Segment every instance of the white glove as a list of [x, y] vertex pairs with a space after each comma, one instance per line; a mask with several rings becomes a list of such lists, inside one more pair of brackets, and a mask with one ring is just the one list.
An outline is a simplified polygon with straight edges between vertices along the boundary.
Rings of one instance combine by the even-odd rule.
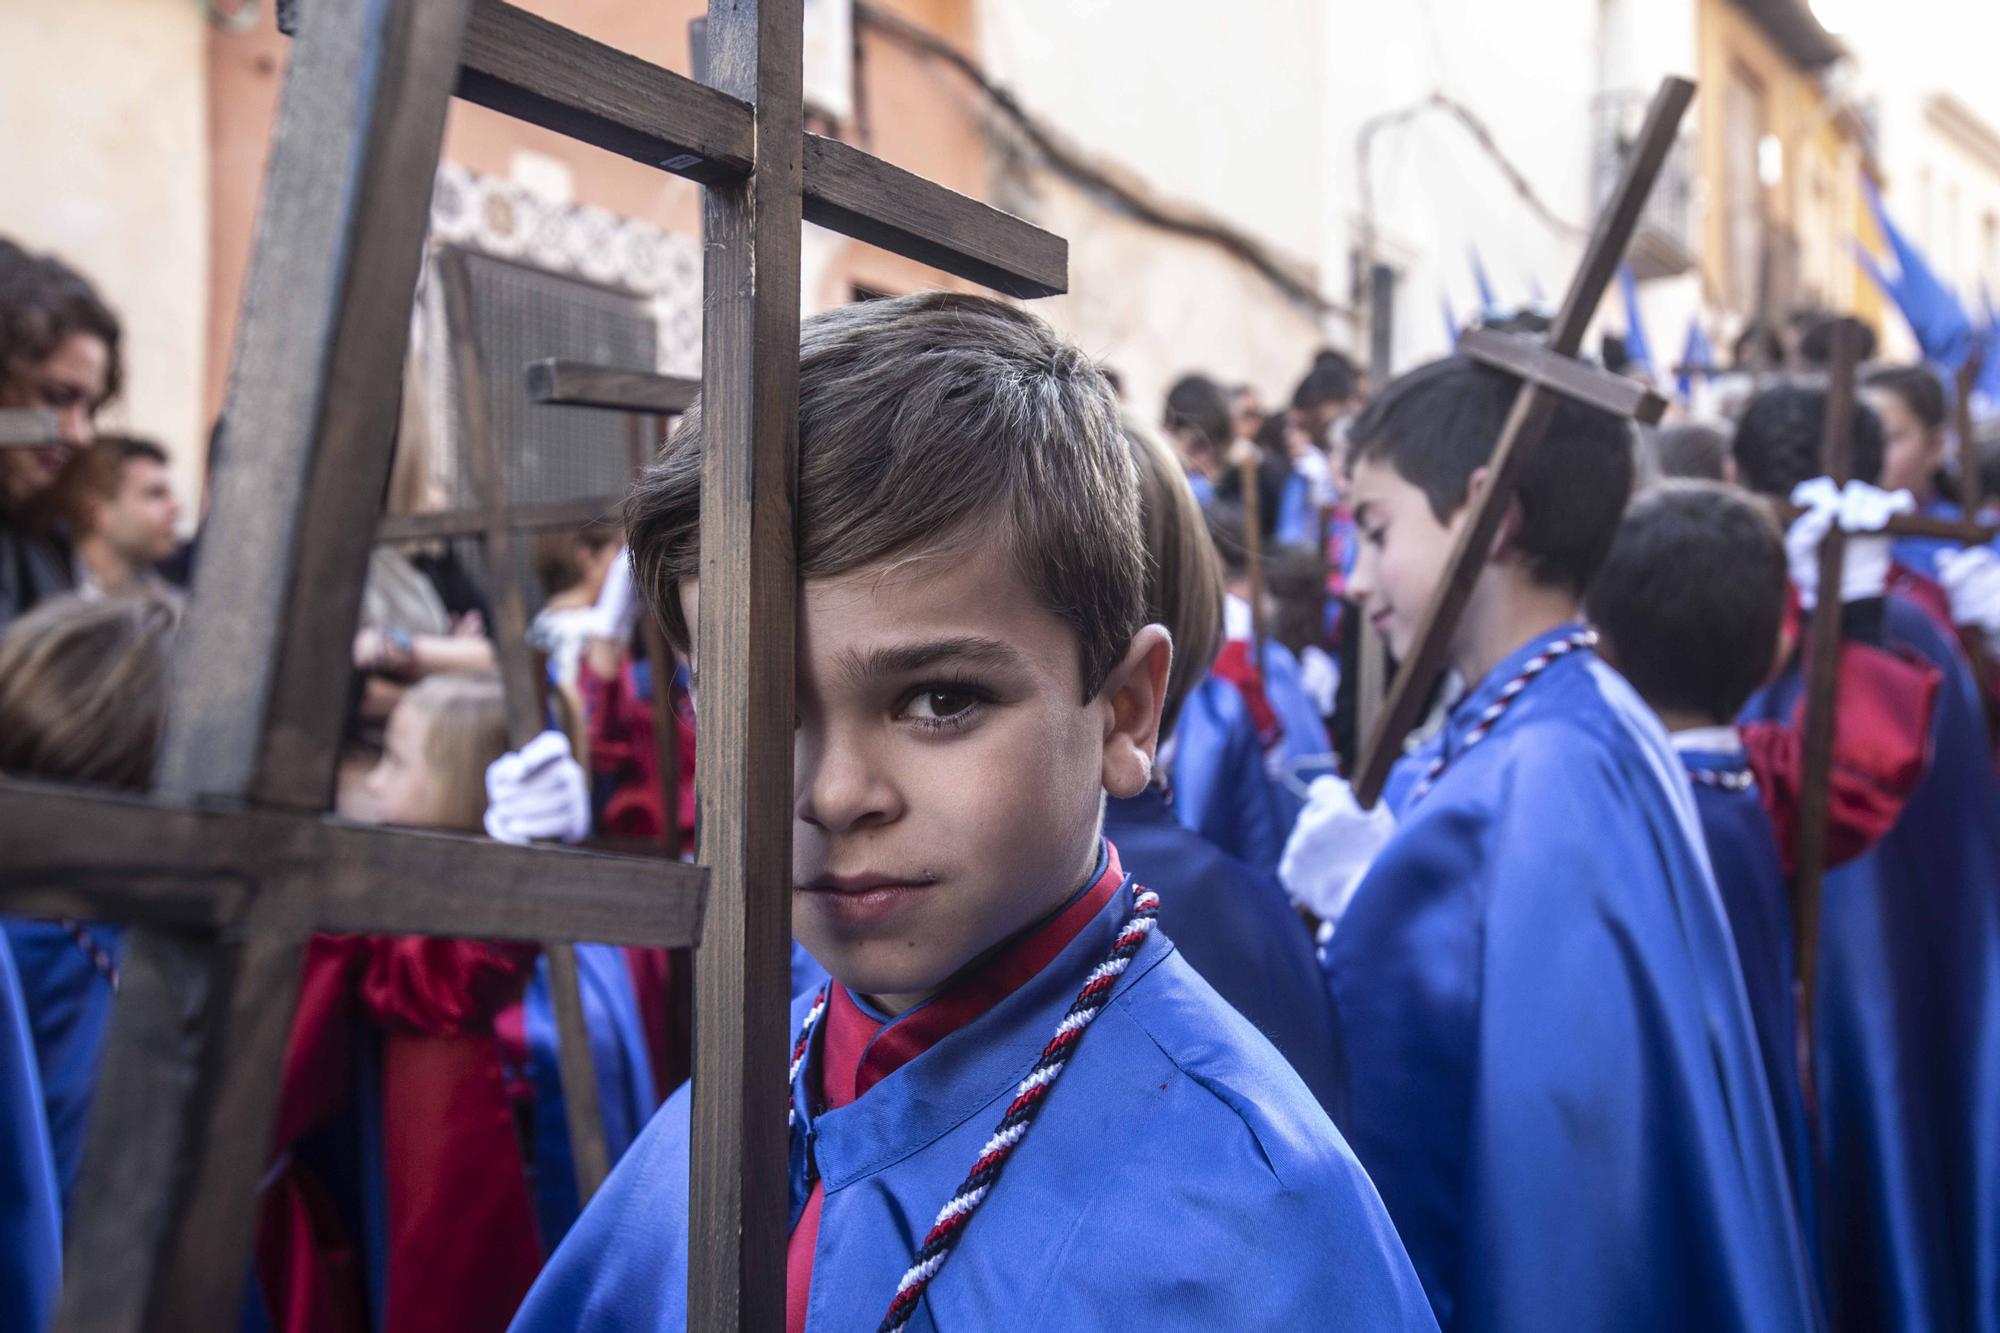
[[595, 605], [589, 632], [592, 637], [610, 640], [622, 645], [629, 641], [642, 607], [632, 570], [629, 548], [621, 547], [610, 567]]
[[1293, 901], [1331, 925], [1338, 922], [1380, 849], [1396, 831], [1396, 820], [1384, 802], [1365, 812], [1358, 805], [1346, 779], [1324, 775], [1310, 784], [1306, 805], [1288, 839], [1278, 867], [1279, 878]]
[[1790, 575], [1799, 592], [1802, 608], [1811, 609], [1817, 604], [1820, 544], [1836, 522], [1850, 535], [1844, 551], [1841, 594], [1843, 603], [1879, 597], [1884, 594], [1892, 561], [1892, 539], [1880, 531], [1893, 515], [1914, 511], [1915, 501], [1908, 491], [1887, 492], [1866, 482], [1852, 481], [1837, 489], [1829, 478], [1821, 477], [1802, 482], [1792, 493], [1792, 502], [1805, 510], [1786, 533], [1785, 540]]
[[1958, 624], [1975, 628], [1982, 634], [1990, 652], [2000, 656], [2000, 552], [1983, 546], [1944, 553], [1938, 560], [1937, 570], [1949, 596], [1953, 620]]
[[490, 765], [485, 773], [489, 804], [484, 817], [485, 830], [494, 840], [523, 845], [536, 839], [579, 842], [591, 834], [589, 783], [584, 770], [572, 755], [567, 737], [557, 730], [544, 731], [519, 750], [507, 753]]

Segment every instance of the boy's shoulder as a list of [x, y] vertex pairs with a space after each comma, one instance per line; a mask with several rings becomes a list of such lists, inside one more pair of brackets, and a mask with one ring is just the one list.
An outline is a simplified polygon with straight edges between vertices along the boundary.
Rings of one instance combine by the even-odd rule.
[[1161, 941], [1162, 957], [1114, 999], [1105, 1016], [1124, 1028], [1121, 1041], [1135, 1048], [1137, 1059], [1155, 1066], [1147, 1083], [1134, 1083], [1135, 1089], [1156, 1088], [1160, 1080], [1180, 1080], [1189, 1094], [1174, 1101], [1177, 1130], [1205, 1136], [1244, 1134], [1254, 1143], [1259, 1160], [1281, 1189], [1301, 1189], [1330, 1173], [1359, 1172], [1351, 1153], [1310, 1090], [1267, 1038], [1216, 993], [1169, 942]]

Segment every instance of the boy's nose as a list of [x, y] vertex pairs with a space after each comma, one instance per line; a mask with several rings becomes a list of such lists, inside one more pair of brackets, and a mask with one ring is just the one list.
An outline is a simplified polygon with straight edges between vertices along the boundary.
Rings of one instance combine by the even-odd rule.
[[795, 818], [830, 833], [844, 832], [891, 822], [903, 812], [897, 790], [864, 748], [826, 740], [808, 741], [802, 728], [795, 755]]

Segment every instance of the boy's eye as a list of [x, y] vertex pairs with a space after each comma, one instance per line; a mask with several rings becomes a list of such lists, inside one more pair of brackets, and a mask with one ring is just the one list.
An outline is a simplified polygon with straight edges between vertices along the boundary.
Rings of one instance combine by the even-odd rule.
[[974, 725], [993, 696], [977, 685], [935, 682], [916, 686], [904, 694], [896, 712], [897, 719], [931, 731], [955, 731]]
[[912, 696], [907, 715], [919, 720], [939, 722], [953, 720], [970, 711], [979, 701], [971, 691], [963, 688], [942, 687], [923, 689]]

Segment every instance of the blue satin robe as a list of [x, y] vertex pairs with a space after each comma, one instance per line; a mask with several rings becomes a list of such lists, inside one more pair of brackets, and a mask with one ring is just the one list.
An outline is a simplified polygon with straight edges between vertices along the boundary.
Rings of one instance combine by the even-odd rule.
[[1174, 813], [1182, 825], [1240, 860], [1274, 874], [1298, 811], [1286, 812], [1280, 793], [1269, 780], [1249, 710], [1240, 691], [1228, 681], [1211, 675], [1196, 684], [1185, 699], [1174, 733], [1175, 752], [1171, 768]]
[[[1697, 782], [1692, 786], [1695, 803], [1718, 888], [1735, 941], [1758, 1046], [1793, 1189], [1793, 1196], [1818, 1279], [1815, 1159], [1798, 1064], [1799, 1031], [1793, 979], [1796, 969], [1789, 890], [1771, 820], [1756, 786], [1735, 791]], [[1743, 770], [1745, 760], [1740, 750], [1734, 753], [1680, 751], [1684, 764], [1691, 771]]]
[[1178, 824], [1164, 795], [1150, 787], [1138, 796], [1107, 801], [1104, 832], [1120, 854], [1121, 866], [1160, 897], [1159, 924], [1195, 971], [1274, 1045], [1324, 1107], [1330, 1110], [1338, 1082], [1332, 1015], [1307, 931], [1276, 878], [1229, 855]]
[[1452, 712], [1444, 729], [1404, 765], [1421, 773], [1442, 750], [1453, 762], [1429, 793], [1413, 800], [1405, 778], [1399, 829], [1375, 861], [1323, 955], [1348, 1062], [1341, 1126], [1387, 1203], [1444, 1327], [1457, 1330], [1796, 1330], [1814, 1327], [1812, 1281], [1730, 931], [1708, 864], [1685, 775], [1658, 722], [1623, 680], [1586, 650], [1555, 661], [1476, 746], [1466, 745], [1474, 721], [1533, 652], [1576, 627], [1564, 625], [1501, 662]]
[[[654, 1088], [643, 1023], [622, 948], [586, 943], [575, 946], [584, 1014], [590, 1033], [600, 1108], [609, 1156], [614, 1163], [636, 1139], [659, 1104]], [[541, 958], [524, 997], [524, 1026], [529, 1047], [535, 1093], [533, 1170], [537, 1215], [544, 1246], [552, 1251], [576, 1219], [580, 1204], [561, 1085], [556, 1021], [549, 989], [547, 959]]]
[[[10, 919], [5, 924], [7, 940], [12, 949], [33, 1037], [62, 1201], [66, 1209], [75, 1186], [96, 1079], [99, 1057], [114, 995], [109, 982], [66, 928], [55, 921]], [[121, 945], [122, 927], [94, 923], [88, 927], [91, 937], [115, 958]]]
[[[1835, 1329], [2000, 1331], [2000, 799], [1986, 753], [1976, 687], [1954, 643], [1918, 608], [1892, 595], [1884, 616], [1888, 642], [1917, 652], [1946, 672], [1933, 713], [1930, 766], [1895, 827], [1869, 853], [1829, 873], [1824, 881], [1814, 1040], [1823, 1172], [1818, 1191], [1830, 1313]], [[1746, 718], [1787, 717], [1803, 687], [1795, 669], [1753, 700]]]
[[[1157, 929], [1141, 947], [1012, 1160], [915, 1312], [912, 1329], [1210, 1330], [1225, 1328], [1432, 1329], [1435, 1324], [1376, 1193], [1309, 1092], [1268, 1044], [1204, 984]], [[925, 1230], [975, 1160], [1005, 1106], [1129, 912], [1130, 894], [1121, 889], [1051, 964], [992, 1009], [903, 1066], [849, 1106], [813, 1117], [804, 1087], [819, 1076], [815, 1051], [793, 1092], [803, 1112], [791, 1135], [791, 1211], [794, 1224], [808, 1196], [808, 1152], [825, 1184], [806, 1327], [826, 1331], [873, 1327], [880, 1319]], [[681, 1088], [619, 1165], [539, 1279], [513, 1326], [517, 1330], [658, 1330], [684, 1327], [690, 1089]]]
[[56, 1167], [45, 1117], [43, 1092], [26, 1007], [10, 946], [0, 937], [0, 1328], [42, 1330], [52, 1323], [61, 1286], [61, 1218]]

